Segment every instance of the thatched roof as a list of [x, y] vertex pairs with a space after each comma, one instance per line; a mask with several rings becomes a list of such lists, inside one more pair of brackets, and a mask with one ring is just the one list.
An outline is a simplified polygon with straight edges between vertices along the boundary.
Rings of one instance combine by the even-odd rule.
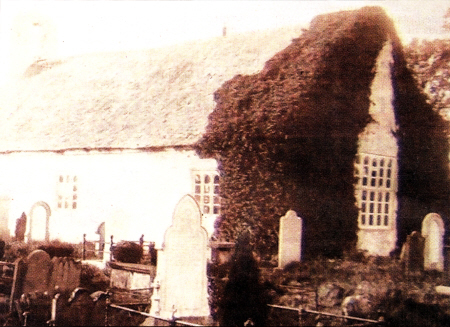
[[145, 148], [192, 145], [201, 137], [207, 124], [207, 117], [214, 107], [213, 93], [225, 82], [237, 74], [251, 74], [260, 71], [269, 58], [290, 44], [291, 39], [301, 34], [301, 26], [268, 31], [262, 31], [217, 38], [206, 41], [197, 41], [165, 48], [137, 51], [91, 54], [57, 60], [38, 61], [28, 68], [21, 80], [0, 94], [0, 120], [2, 124], [0, 131], [0, 152], [19, 151], [63, 151], [69, 149], [86, 149]]

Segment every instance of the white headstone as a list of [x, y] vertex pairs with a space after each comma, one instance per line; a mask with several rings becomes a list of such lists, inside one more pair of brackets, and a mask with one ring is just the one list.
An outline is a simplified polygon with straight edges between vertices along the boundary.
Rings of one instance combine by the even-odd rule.
[[157, 301], [152, 301], [152, 311], [164, 318], [171, 318], [173, 314], [177, 317], [204, 317], [209, 316], [210, 312], [208, 304], [207, 281], [207, 232], [201, 225], [201, 211], [195, 199], [191, 195], [186, 195], [178, 203], [174, 212], [172, 225], [167, 229], [164, 237], [163, 254], [158, 251], [158, 264], [156, 281], [160, 284]]
[[424, 270], [433, 270], [444, 271], [444, 260], [443, 249], [444, 245], [443, 241], [445, 230], [444, 224], [442, 218], [437, 213], [431, 213], [426, 215], [422, 223], [422, 235], [425, 239], [424, 254]]
[[295, 211], [289, 210], [285, 216], [281, 217], [280, 222], [279, 240], [278, 263], [278, 268], [284, 268], [289, 262], [296, 261], [301, 261], [301, 251], [302, 229], [302, 219], [298, 217]]

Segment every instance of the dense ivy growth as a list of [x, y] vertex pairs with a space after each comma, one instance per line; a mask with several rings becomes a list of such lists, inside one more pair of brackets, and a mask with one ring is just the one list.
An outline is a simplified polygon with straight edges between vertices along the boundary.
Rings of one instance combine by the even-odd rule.
[[[383, 10], [377, 7], [366, 7], [359, 10], [342, 12], [315, 17], [308, 29], [288, 47], [269, 60], [259, 74], [248, 76], [237, 75], [215, 92], [216, 108], [210, 116], [206, 133], [196, 146], [201, 156], [215, 157], [220, 164], [223, 211], [218, 226], [218, 238], [233, 240], [244, 227], [250, 229], [261, 253], [276, 253], [279, 218], [292, 208], [304, 221], [304, 252], [332, 256], [338, 255], [355, 245], [357, 225], [357, 209], [355, 205], [353, 163], [357, 150], [358, 135], [371, 120], [368, 110], [370, 103], [370, 86], [374, 76], [375, 63], [379, 52], [388, 38], [394, 42], [394, 85], [396, 89], [397, 122], [400, 127], [398, 138], [402, 150], [400, 156], [400, 190], [402, 195], [423, 201], [426, 206], [448, 200], [449, 185], [446, 156], [448, 152], [443, 143], [446, 133], [442, 120], [433, 112], [417, 89], [405, 65], [400, 44], [392, 23]], [[401, 212], [409, 211], [401, 206]]]

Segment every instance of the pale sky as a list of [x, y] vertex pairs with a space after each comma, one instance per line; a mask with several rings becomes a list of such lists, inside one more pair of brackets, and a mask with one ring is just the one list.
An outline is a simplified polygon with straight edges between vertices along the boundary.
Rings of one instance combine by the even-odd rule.
[[227, 33], [238, 33], [253, 30], [275, 28], [283, 26], [303, 24], [306, 26], [316, 15], [345, 9], [355, 9], [367, 5], [378, 5], [384, 7], [396, 24], [397, 30], [404, 43], [408, 43], [413, 37], [432, 39], [450, 37], [441, 27], [446, 9], [450, 7], [450, 0], [394, 0], [360, 1], [302, 0], [292, 1], [113, 1], [40, 1], [0, 0], [0, 86], [12, 77], [17, 76], [37, 58], [49, 59], [94, 52], [140, 49], [156, 47], [197, 39], [203, 39], [221, 35], [223, 27], [227, 26]]

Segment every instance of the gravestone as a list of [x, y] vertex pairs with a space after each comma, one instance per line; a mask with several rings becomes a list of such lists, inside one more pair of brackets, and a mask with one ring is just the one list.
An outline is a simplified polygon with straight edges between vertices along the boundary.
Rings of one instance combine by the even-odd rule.
[[45, 251], [41, 250], [35, 250], [29, 254], [26, 260], [27, 268], [23, 284], [22, 293], [40, 292], [44, 292], [48, 290], [48, 285], [50, 280], [52, 267], [52, 262], [49, 255]]
[[424, 270], [431, 270], [444, 271], [444, 253], [443, 255], [444, 242], [443, 237], [444, 239], [445, 230], [444, 223], [440, 215], [435, 213], [431, 213], [426, 215], [422, 223], [422, 235], [425, 239], [424, 252]]
[[159, 295], [153, 298], [151, 309], [153, 313], [165, 318], [172, 318], [173, 313], [176, 317], [204, 317], [209, 316], [210, 312], [208, 304], [207, 281], [206, 269], [207, 265], [207, 232], [201, 225], [201, 212], [197, 203], [191, 195], [185, 195], [179, 202], [174, 211], [172, 224], [166, 231], [164, 238], [163, 253], [158, 253], [158, 264], [156, 281], [160, 285], [159, 290], [153, 293]]
[[4, 195], [0, 195], [0, 236], [3, 240], [8, 241], [9, 239], [9, 227], [8, 229], [9, 212], [10, 208], [12, 199], [8, 196]]
[[405, 271], [406, 273], [411, 275], [418, 274], [423, 270], [423, 257], [424, 243], [424, 239], [419, 232], [414, 231], [409, 235], [407, 236], [407, 240], [403, 246], [401, 256], [401, 260], [404, 265]]
[[81, 269], [81, 262], [76, 262], [73, 258], [65, 257], [53, 257], [51, 261], [52, 261], [52, 271], [51, 276], [48, 287], [49, 291], [53, 291], [57, 286], [59, 291], [63, 292], [66, 291], [71, 291], [78, 287], [80, 283]]
[[283, 268], [289, 263], [293, 261], [301, 261], [301, 251], [302, 229], [302, 219], [298, 217], [295, 211], [289, 210], [280, 220], [279, 239], [278, 262], [278, 267]]

